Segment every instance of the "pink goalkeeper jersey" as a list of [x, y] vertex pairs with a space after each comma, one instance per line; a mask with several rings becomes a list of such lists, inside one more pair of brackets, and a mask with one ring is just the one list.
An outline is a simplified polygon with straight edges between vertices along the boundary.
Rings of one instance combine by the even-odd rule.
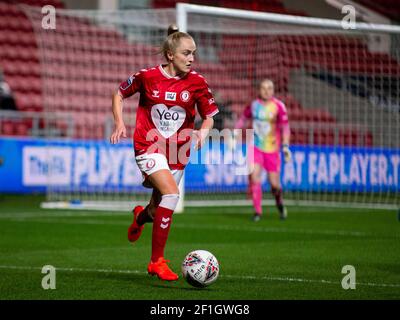
[[266, 103], [259, 99], [254, 100], [250, 105], [246, 107], [236, 126], [238, 128], [242, 127], [245, 119], [252, 119], [252, 127], [254, 130], [254, 146], [265, 152], [271, 153], [272, 152], [277, 152], [280, 150], [281, 140], [281, 131], [289, 132], [289, 126], [286, 108], [283, 102], [273, 96]]

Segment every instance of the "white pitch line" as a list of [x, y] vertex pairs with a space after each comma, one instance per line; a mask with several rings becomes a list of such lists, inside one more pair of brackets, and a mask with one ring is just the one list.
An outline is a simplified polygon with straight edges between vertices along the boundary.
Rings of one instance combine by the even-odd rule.
[[295, 233], [306, 234], [321, 235], [352, 236], [363, 237], [368, 235], [363, 232], [354, 231], [334, 230], [320, 230], [294, 229], [283, 228], [265, 227], [247, 227], [227, 225], [205, 225], [185, 224], [181, 224], [177, 223], [172, 225], [185, 228], [212, 229], [228, 231], [242, 231], [257, 232], [261, 232], [286, 233]]
[[[147, 272], [135, 270], [127, 270], [105, 269], [98, 269], [76, 268], [71, 268], [55, 267], [56, 271], [59, 270], [59, 271], [76, 272], [88, 272], [109, 273], [115, 273], [134, 274], [147, 274]], [[25, 270], [42, 270], [42, 267], [20, 266], [14, 266], [0, 265], [0, 269], [4, 269]]]
[[20, 218], [24, 218], [47, 217], [51, 218], [66, 217], [83, 217], [104, 216], [125, 216], [130, 213], [124, 212], [98, 212], [94, 213], [90, 212], [81, 212], [77, 213], [76, 211], [62, 211], [58, 212], [54, 212], [38, 213], [16, 213], [6, 212], [0, 214], [0, 219]]
[[[315, 283], [329, 284], [340, 285], [340, 282], [336, 281], [324, 280], [307, 279], [286, 277], [277, 277], [263, 276], [259, 277], [255, 276], [246, 276], [224, 275], [220, 275], [220, 277], [225, 278], [237, 279], [242, 280], [262, 280], [273, 281], [292, 282]], [[61, 267], [55, 267], [56, 271], [77, 272], [90, 272], [105, 273], [140, 274], [148, 274], [144, 271], [134, 270], [102, 269], [77, 268]], [[0, 269], [21, 270], [42, 270], [42, 267], [20, 266], [0, 265]], [[369, 282], [363, 283], [357, 282], [356, 285], [368, 286], [375, 287], [391, 287], [400, 288], [400, 284], [374, 283]]]
[[[269, 227], [248, 227], [228, 225], [206, 225], [188, 224], [176, 222], [172, 225], [176, 228], [204, 229], [211, 230], [236, 231], [258, 232], [271, 233], [291, 233], [298, 234], [321, 235], [345, 236], [364, 237], [371, 235], [364, 232], [356, 231], [334, 230], [320, 230], [298, 229], [279, 228]], [[47, 217], [39, 217], [39, 219], [30, 220], [29, 222], [47, 223], [64, 224], [78, 224], [101, 225], [129, 225], [125, 222], [104, 221], [93, 219], [82, 219], [73, 221], [59, 220], [51, 218], [47, 220], [42, 218], [49, 218]], [[27, 220], [23, 217], [8, 218], [17, 222], [26, 222]]]

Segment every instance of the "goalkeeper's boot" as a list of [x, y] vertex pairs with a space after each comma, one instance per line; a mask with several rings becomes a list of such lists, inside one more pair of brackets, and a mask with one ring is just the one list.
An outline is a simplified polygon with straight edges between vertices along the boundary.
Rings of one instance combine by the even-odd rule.
[[138, 239], [141, 235], [144, 225], [139, 226], [137, 222], [137, 219], [138, 215], [145, 209], [141, 206], [136, 206], [133, 210], [133, 222], [129, 228], [128, 229], [128, 239], [130, 242], [134, 242], [138, 240]]
[[175, 281], [179, 278], [177, 274], [176, 274], [168, 267], [167, 262], [171, 262], [169, 260], [165, 260], [162, 256], [155, 262], [150, 262], [147, 269], [149, 274], [152, 275], [157, 275], [159, 279], [169, 281]]
[[255, 213], [252, 218], [252, 221], [255, 222], [259, 222], [261, 219], [261, 214]]
[[287, 208], [285, 206], [282, 206], [278, 207], [279, 212], [280, 220], [286, 220], [288, 215]]

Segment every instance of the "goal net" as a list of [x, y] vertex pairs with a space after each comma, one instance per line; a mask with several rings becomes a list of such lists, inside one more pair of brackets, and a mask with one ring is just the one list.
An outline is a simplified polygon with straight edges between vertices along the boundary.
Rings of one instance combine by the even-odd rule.
[[[382, 207], [399, 207], [400, 175], [400, 64], [399, 27], [357, 24], [357, 29], [344, 29], [340, 21], [260, 13], [188, 5], [184, 10], [166, 9], [111, 11], [73, 11], [57, 9], [55, 29], [45, 29], [42, 25], [44, 15], [39, 9], [23, 8], [33, 23], [39, 49], [45, 111], [62, 115], [67, 114], [74, 119], [73, 130], [61, 121], [57, 125], [62, 137], [47, 137], [47, 152], [49, 170], [47, 188], [47, 201], [74, 204], [84, 201], [104, 209], [116, 208], [116, 204], [126, 203], [131, 208], [133, 204], [146, 202], [151, 194], [141, 186], [142, 178], [136, 166], [130, 138], [120, 145], [112, 146], [107, 141], [114, 126], [111, 111], [111, 94], [121, 82], [137, 71], [163, 63], [163, 57], [158, 54], [159, 46], [165, 38], [168, 25], [176, 22], [194, 37], [198, 48], [194, 69], [206, 78], [221, 111], [214, 119], [217, 130], [233, 129], [236, 121], [245, 108], [256, 96], [259, 81], [266, 78], [274, 81], [276, 97], [284, 102], [288, 112], [291, 131], [292, 162], [282, 164], [281, 180], [287, 203]], [[186, 171], [184, 186], [184, 205], [218, 205], [251, 204], [247, 198], [248, 178], [242, 169], [246, 166], [247, 149], [245, 143], [232, 149], [226, 147], [226, 140], [215, 133], [201, 153], [194, 153]], [[124, 116], [129, 136], [133, 133], [138, 99], [137, 95], [124, 101]], [[272, 199], [265, 173], [263, 179], [264, 200]]]

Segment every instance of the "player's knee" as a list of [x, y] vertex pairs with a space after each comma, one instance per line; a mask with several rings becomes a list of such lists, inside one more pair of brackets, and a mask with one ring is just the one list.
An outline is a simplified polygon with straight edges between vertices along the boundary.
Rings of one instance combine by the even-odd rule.
[[272, 194], [278, 194], [276, 193], [280, 192], [280, 186], [278, 185], [273, 185], [275, 186], [271, 186], [271, 190]]
[[161, 198], [160, 206], [167, 208], [173, 211], [175, 210], [178, 203], [180, 197], [178, 193], [174, 193], [176, 194], [168, 194], [162, 195], [162, 200]]
[[257, 184], [261, 183], [261, 177], [260, 177], [257, 175], [252, 175], [250, 181], [251, 184]]
[[162, 195], [169, 195], [174, 194], [175, 196], [175, 194], [179, 196], [179, 187], [176, 185], [172, 185], [172, 184], [170, 185], [166, 188], [165, 188], [160, 192], [162, 197]]

